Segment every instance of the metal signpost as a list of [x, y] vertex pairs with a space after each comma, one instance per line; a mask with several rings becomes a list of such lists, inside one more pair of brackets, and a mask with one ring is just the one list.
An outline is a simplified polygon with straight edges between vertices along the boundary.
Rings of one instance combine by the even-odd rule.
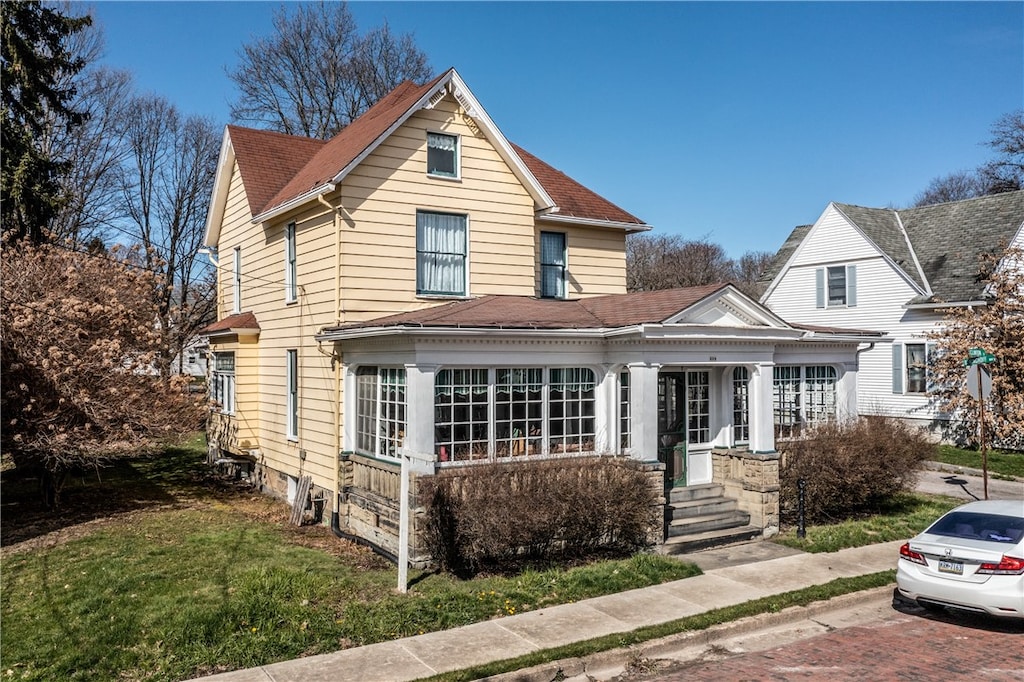
[[996, 356], [980, 348], [970, 348], [967, 357], [962, 364], [968, 368], [967, 381], [967, 389], [970, 395], [978, 401], [979, 409], [979, 423], [980, 445], [982, 457], [984, 499], [988, 500], [988, 487], [987, 454], [985, 426], [985, 415], [984, 404], [992, 389], [991, 375], [986, 365], [996, 362]]

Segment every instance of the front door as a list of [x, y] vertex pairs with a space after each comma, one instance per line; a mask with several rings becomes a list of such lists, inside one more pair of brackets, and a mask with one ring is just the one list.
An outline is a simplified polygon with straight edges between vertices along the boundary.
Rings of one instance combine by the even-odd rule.
[[690, 452], [693, 445], [705, 445], [710, 439], [710, 395], [709, 372], [705, 370], [689, 370], [685, 371], [661, 371], [658, 378], [658, 426], [659, 460], [666, 465], [666, 487], [687, 486]]

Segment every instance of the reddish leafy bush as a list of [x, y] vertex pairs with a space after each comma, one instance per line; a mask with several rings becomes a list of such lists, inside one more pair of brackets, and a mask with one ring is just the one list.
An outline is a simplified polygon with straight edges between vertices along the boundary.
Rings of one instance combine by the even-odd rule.
[[908, 489], [915, 483], [917, 471], [923, 461], [936, 457], [937, 447], [922, 430], [894, 418], [875, 416], [865, 416], [853, 421], [823, 424], [806, 433], [806, 437], [778, 445], [783, 454], [780, 476], [782, 513], [786, 515], [796, 515], [798, 500], [798, 480], [805, 479], [805, 513], [807, 521], [829, 521], [851, 516], [869, 509], [900, 491]]
[[649, 545], [649, 534], [660, 524], [660, 511], [654, 506], [658, 496], [647, 475], [632, 462], [622, 458], [600, 457], [489, 464], [447, 470], [422, 481], [420, 490], [428, 513], [428, 547], [435, 561], [444, 569], [463, 575], [524, 560], [542, 560], [578, 556], [598, 549], [628, 551]]

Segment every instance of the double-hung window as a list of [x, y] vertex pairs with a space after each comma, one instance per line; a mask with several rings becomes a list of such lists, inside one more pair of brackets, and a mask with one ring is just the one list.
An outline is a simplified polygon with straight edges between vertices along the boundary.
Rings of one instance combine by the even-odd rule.
[[449, 178], [459, 178], [458, 152], [459, 140], [457, 136], [440, 133], [427, 132], [427, 169], [428, 175]]
[[296, 231], [296, 224], [293, 222], [287, 225], [285, 229], [284, 241], [285, 251], [284, 255], [285, 263], [285, 275], [284, 279], [285, 293], [285, 303], [295, 303], [297, 298]]
[[929, 365], [934, 348], [933, 344], [921, 342], [905, 344], [897, 343], [892, 344], [892, 381], [894, 394], [926, 394], [929, 389]]
[[286, 350], [286, 382], [287, 386], [286, 407], [286, 437], [290, 440], [298, 440], [298, 361], [297, 350]]
[[845, 307], [853, 307], [857, 306], [856, 265], [842, 265], [818, 268], [815, 273], [816, 297], [816, 308]]
[[225, 414], [234, 414], [235, 410], [235, 352], [216, 352], [213, 356], [213, 369], [211, 375], [210, 396], [212, 400], [218, 407], [219, 411]]
[[557, 232], [540, 232], [540, 256], [541, 280], [540, 295], [544, 298], [566, 298], [566, 234]]
[[467, 292], [467, 260], [468, 244], [466, 215], [421, 211], [417, 211], [417, 295], [465, 296]]

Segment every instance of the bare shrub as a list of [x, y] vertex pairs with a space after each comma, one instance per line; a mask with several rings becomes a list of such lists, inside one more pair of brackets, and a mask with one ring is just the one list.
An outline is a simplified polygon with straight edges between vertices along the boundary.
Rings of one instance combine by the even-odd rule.
[[560, 557], [574, 557], [599, 549], [630, 551], [647, 545], [650, 530], [659, 523], [656, 495], [646, 474], [625, 458], [600, 457], [489, 464], [446, 470], [421, 482], [421, 495], [428, 513], [427, 546], [439, 567], [461, 575], [476, 573], [483, 567], [495, 567], [524, 560], [548, 560]]
[[917, 472], [922, 462], [936, 456], [936, 446], [922, 430], [894, 418], [882, 416], [866, 416], [843, 423], [832, 422], [819, 425], [806, 433], [805, 437], [779, 446], [784, 452], [780, 477], [783, 513], [794, 514], [797, 509], [799, 479], [805, 479], [805, 514], [808, 521], [831, 521], [861, 513], [898, 492], [909, 489], [915, 483]]

